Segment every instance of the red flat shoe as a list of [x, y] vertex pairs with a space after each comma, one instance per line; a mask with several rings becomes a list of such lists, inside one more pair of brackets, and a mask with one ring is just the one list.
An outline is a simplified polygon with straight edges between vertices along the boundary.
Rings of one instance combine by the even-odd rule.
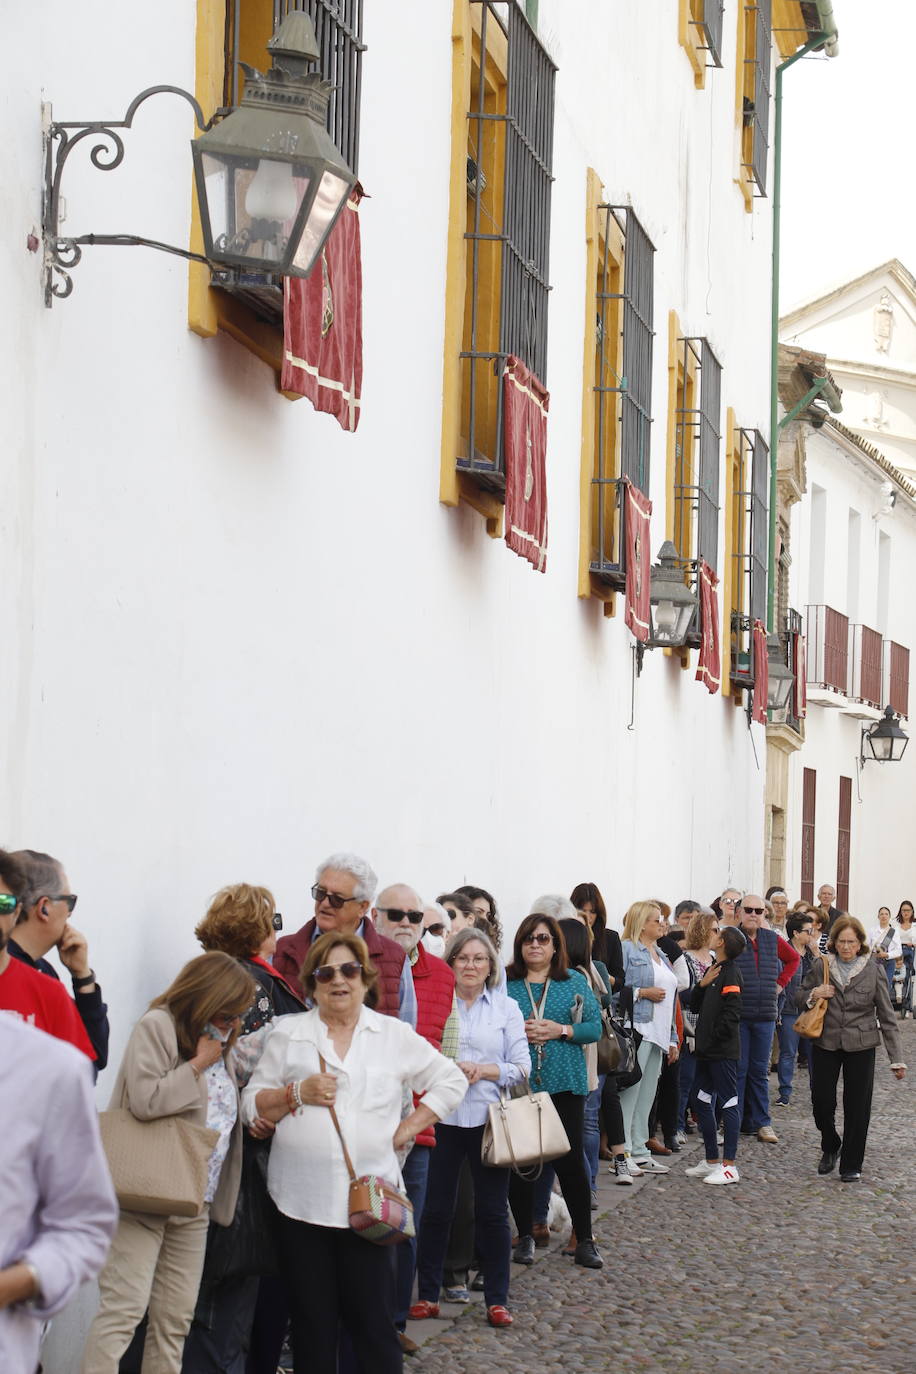
[[408, 1314], [409, 1320], [416, 1321], [438, 1317], [440, 1312], [440, 1304], [424, 1300], [421, 1300], [410, 1307]]
[[513, 1317], [505, 1307], [501, 1305], [495, 1305], [487, 1308], [487, 1320], [492, 1327], [499, 1328], [507, 1327], [513, 1324]]

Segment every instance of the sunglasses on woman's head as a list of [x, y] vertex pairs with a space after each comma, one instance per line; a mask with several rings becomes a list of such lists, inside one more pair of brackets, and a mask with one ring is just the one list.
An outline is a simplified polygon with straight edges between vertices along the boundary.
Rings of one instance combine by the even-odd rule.
[[535, 943], [541, 945], [545, 945], [553, 943], [553, 937], [549, 933], [543, 932], [534, 932], [524, 937], [522, 944], [530, 944]]
[[362, 965], [356, 960], [345, 962], [339, 965], [331, 964], [318, 967], [312, 972], [316, 981], [320, 983], [329, 983], [333, 980], [335, 973], [340, 972], [343, 977], [348, 980], [354, 980], [362, 974]]

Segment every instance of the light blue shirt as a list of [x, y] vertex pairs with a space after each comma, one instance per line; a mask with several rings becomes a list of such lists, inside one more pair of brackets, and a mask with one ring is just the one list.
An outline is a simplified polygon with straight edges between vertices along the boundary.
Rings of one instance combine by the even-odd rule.
[[485, 988], [470, 1006], [459, 997], [457, 1001], [459, 1022], [459, 1048], [456, 1060], [497, 1065], [499, 1069], [498, 1081], [482, 1080], [470, 1085], [464, 1098], [455, 1111], [442, 1121], [446, 1126], [478, 1127], [486, 1123], [489, 1105], [499, 1099], [501, 1088], [509, 1088], [528, 1076], [530, 1065], [530, 1053], [521, 1013], [516, 1003], [499, 990]]

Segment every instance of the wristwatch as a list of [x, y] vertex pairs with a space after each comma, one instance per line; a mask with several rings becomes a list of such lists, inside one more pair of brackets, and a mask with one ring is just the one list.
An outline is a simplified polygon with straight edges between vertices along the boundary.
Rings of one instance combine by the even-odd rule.
[[96, 977], [94, 970], [90, 969], [89, 973], [85, 976], [80, 978], [72, 977], [72, 986], [77, 990], [95, 983]]
[[565, 1025], [561, 1026], [561, 1039], [566, 1041], [572, 1038], [572, 1027]]

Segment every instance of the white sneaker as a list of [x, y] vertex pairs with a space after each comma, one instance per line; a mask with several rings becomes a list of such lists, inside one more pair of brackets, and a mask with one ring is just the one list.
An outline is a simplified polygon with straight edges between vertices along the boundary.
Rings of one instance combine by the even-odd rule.
[[643, 1172], [642, 1170], [633, 1158], [629, 1154], [626, 1158], [626, 1165], [628, 1172], [631, 1177], [641, 1177]]
[[692, 1178], [704, 1178], [711, 1173], [720, 1167], [719, 1161], [714, 1164], [704, 1159], [696, 1164], [685, 1169], [685, 1175]]
[[639, 1172], [644, 1175], [659, 1174], [668, 1174], [670, 1170], [669, 1166], [660, 1163], [652, 1157], [644, 1159], [641, 1158], [635, 1161], [638, 1165]]
[[682, 1129], [679, 1129], [676, 1134], [676, 1140], [678, 1144], [683, 1145], [688, 1142], [688, 1137], [686, 1131]]
[[720, 1164], [703, 1178], [704, 1183], [716, 1185], [736, 1184], [741, 1180], [737, 1169], [734, 1164], [726, 1165]]
[[628, 1165], [629, 1161], [625, 1158], [620, 1158], [613, 1161], [609, 1166], [609, 1171], [612, 1175], [616, 1184], [627, 1186], [632, 1186], [633, 1180]]

